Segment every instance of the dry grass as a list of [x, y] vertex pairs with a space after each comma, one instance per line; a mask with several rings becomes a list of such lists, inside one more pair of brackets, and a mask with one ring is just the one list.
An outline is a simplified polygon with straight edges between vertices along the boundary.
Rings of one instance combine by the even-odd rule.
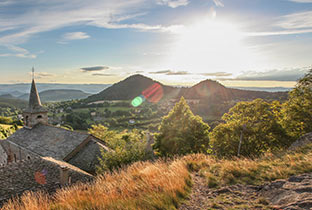
[[180, 160], [176, 160], [169, 163], [159, 161], [154, 163], [144, 162], [138, 162], [127, 168], [118, 172], [108, 173], [98, 177], [94, 183], [90, 184], [80, 184], [57, 191], [53, 198], [41, 193], [28, 193], [22, 196], [21, 199], [8, 202], [3, 208], [3, 210], [11, 210], [15, 209], [24, 210], [60, 210], [66, 209], [70, 210], [79, 209], [103, 209], [107, 210], [112, 209], [146, 210], [161, 209], [176, 209], [180, 200], [187, 195], [190, 184], [190, 176], [184, 161]]
[[258, 159], [253, 160], [244, 158], [242, 159], [222, 159], [220, 160], [212, 157], [199, 154], [195, 155], [190, 155], [183, 158], [187, 163], [189, 170], [198, 172], [201, 176], [206, 178], [207, 185], [212, 188], [229, 185], [238, 184], [260, 185], [267, 181], [272, 181], [278, 179], [288, 178], [290, 176], [308, 172], [312, 172], [312, 146], [309, 145], [299, 151], [286, 153], [278, 156], [270, 154], [268, 154]]
[[[249, 159], [219, 159], [201, 154], [189, 155], [173, 161], [158, 161], [153, 163], [147, 162], [138, 162], [125, 169], [111, 173], [107, 173], [97, 178], [94, 183], [86, 184], [80, 184], [57, 191], [53, 197], [47, 195], [43, 193], [26, 193], [19, 199], [12, 200], [3, 206], [3, 210], [69, 210], [81, 209], [96, 210], [104, 209], [107, 210], [116, 210], [120, 209], [133, 210], [145, 210], [176, 209], [181, 200], [185, 198], [189, 192], [191, 184], [189, 172], [198, 172], [201, 176], [205, 178], [208, 187], [213, 188], [235, 184], [248, 184], [257, 185], [277, 179], [286, 178], [290, 176], [307, 172], [312, 172], [312, 147], [311, 145], [299, 151], [277, 156], [271, 154], [267, 154], [261, 158], [253, 160]], [[211, 204], [222, 205], [223, 201], [212, 200]], [[239, 208], [244, 209], [244, 206], [240, 206]], [[261, 201], [260, 203], [254, 205], [262, 205]]]

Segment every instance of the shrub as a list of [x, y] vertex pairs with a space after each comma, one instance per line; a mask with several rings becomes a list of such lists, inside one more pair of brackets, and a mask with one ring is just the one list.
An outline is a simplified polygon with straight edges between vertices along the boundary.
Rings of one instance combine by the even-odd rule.
[[98, 138], [102, 139], [111, 150], [109, 151], [101, 151], [101, 157], [99, 158], [100, 164], [97, 168], [97, 173], [102, 173], [108, 170], [112, 170], [117, 168], [121, 168], [122, 166], [130, 164], [137, 161], [146, 160], [151, 156], [146, 150], [147, 143], [145, 137], [143, 133], [135, 129], [131, 131], [124, 131], [120, 133], [113, 131], [108, 130], [108, 128], [102, 125], [94, 125], [89, 131], [90, 133]]

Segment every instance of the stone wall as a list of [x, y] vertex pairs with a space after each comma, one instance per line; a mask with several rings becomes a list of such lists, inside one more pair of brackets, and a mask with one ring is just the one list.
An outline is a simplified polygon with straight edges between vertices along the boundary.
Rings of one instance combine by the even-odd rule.
[[0, 206], [4, 202], [14, 196], [22, 195], [21, 194], [26, 191], [35, 191], [42, 190], [52, 194], [55, 190], [61, 187], [61, 183], [64, 183], [64, 177], [60, 177], [62, 176], [65, 167], [67, 170], [65, 181], [69, 185], [73, 184], [77, 182], [87, 182], [92, 180], [93, 176], [65, 162], [55, 160], [52, 158], [45, 158], [35, 157], [29, 160], [24, 160], [14, 163], [8, 165], [0, 168]]
[[0, 143], [0, 167], [5, 166], [7, 163], [7, 158], [8, 158], [7, 154], [4, 149], [1, 145]]
[[7, 163], [9, 164], [13, 162], [17, 162], [23, 160], [28, 160], [33, 158], [38, 155], [30, 151], [26, 150], [18, 145], [14, 143], [7, 140], [3, 140], [1, 143], [1, 144], [7, 155]]

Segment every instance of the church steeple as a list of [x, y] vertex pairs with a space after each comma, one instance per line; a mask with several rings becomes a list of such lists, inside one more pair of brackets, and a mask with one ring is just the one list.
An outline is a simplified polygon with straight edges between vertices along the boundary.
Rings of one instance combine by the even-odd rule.
[[34, 68], [32, 68], [32, 81], [29, 99], [29, 103], [27, 108], [25, 109], [23, 114], [24, 118], [24, 124], [26, 127], [30, 127], [30, 128], [39, 123], [43, 123], [46, 124], [48, 123], [48, 119], [47, 115], [48, 111], [42, 106], [38, 92], [35, 81], [34, 76]]
[[27, 111], [32, 113], [37, 112], [46, 111], [42, 106], [39, 95], [37, 89], [36, 84], [34, 79], [33, 78], [30, 93], [29, 100], [29, 104], [27, 110]]

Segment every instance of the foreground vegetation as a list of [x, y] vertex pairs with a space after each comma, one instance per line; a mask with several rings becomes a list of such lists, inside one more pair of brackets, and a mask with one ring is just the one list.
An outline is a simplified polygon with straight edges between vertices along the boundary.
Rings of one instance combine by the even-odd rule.
[[107, 210], [114, 209], [121, 209], [138, 210], [176, 209], [180, 201], [185, 198], [190, 187], [190, 178], [189, 173], [183, 160], [180, 159], [167, 163], [163, 161], [158, 161], [154, 163], [146, 162], [138, 162], [125, 169], [111, 173], [107, 173], [97, 177], [94, 183], [88, 184], [79, 184], [72, 187], [62, 189], [56, 192], [54, 196], [50, 197], [42, 193], [26, 193], [18, 200], [14, 200], [9, 202], [3, 206], [3, 210], [38, 210], [89, 209], [103, 209]]
[[[90, 184], [80, 184], [57, 191], [55, 195], [51, 196], [41, 193], [26, 193], [19, 199], [12, 200], [3, 206], [3, 210], [11, 210], [15, 209], [26, 210], [42, 210], [85, 209], [126, 209], [133, 210], [144, 209], [148, 210], [159, 209], [176, 209], [183, 200], [188, 195], [191, 184], [190, 177], [190, 172], [197, 173], [205, 179], [207, 188], [218, 188], [222, 186], [237, 184], [245, 184], [258, 185], [268, 181], [279, 179], [306, 172], [312, 172], [312, 146], [310, 145], [297, 151], [283, 154], [275, 155], [269, 153], [255, 160], [243, 158], [239, 159], [237, 158], [225, 160], [201, 154], [195, 154], [182, 157], [174, 160], [150, 162], [137, 162], [127, 168], [98, 176], [94, 182]], [[218, 202], [217, 198], [211, 201], [211, 205], [212, 209]]]
[[263, 182], [272, 181], [278, 179], [284, 179], [290, 176], [308, 172], [312, 172], [312, 145], [309, 145], [297, 151], [293, 152], [289, 151], [284, 154], [273, 155], [272, 153], [267, 153], [261, 157], [253, 160], [246, 158], [218, 159], [211, 156], [199, 155], [193, 155], [185, 157], [188, 167], [191, 171], [199, 173], [199, 175], [205, 178], [208, 186], [212, 188], [236, 184], [240, 184], [259, 185], [265, 183]]

